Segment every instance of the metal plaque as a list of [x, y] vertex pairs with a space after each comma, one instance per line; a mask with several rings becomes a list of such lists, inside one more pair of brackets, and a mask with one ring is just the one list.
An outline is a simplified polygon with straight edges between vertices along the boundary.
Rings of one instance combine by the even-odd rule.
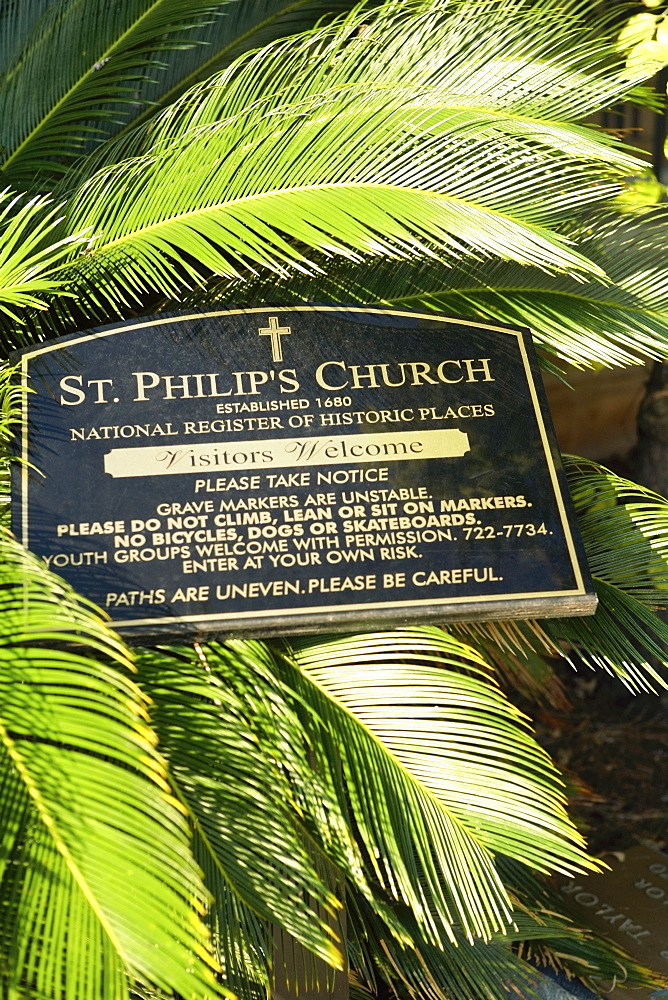
[[26, 394], [21, 453], [27, 464], [15, 469], [13, 516], [16, 535], [81, 592], [105, 609], [120, 632], [131, 637], [207, 634], [267, 634], [438, 621], [591, 614], [596, 606], [574, 523], [529, 332], [504, 325], [375, 308], [315, 306], [261, 307], [127, 321], [45, 343], [21, 353], [22, 378], [33, 392]]

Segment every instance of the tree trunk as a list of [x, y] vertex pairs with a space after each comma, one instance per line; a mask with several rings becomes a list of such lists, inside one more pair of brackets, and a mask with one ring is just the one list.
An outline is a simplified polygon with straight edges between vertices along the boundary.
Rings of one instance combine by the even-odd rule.
[[630, 456], [631, 474], [632, 478], [664, 496], [668, 496], [668, 364], [656, 362], [647, 383], [645, 395], [640, 405], [637, 421], [638, 431], [638, 441]]

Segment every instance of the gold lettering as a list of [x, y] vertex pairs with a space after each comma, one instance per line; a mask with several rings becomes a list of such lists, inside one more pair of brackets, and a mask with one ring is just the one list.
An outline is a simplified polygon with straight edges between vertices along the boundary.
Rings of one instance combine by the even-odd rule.
[[[468, 375], [467, 382], [480, 381], [494, 381], [494, 379], [491, 375], [489, 367], [490, 358], [481, 358], [476, 360], [479, 362], [478, 367], [474, 367], [474, 359], [463, 359], [463, 362], [467, 369]], [[477, 373], [484, 373], [484, 379], [476, 379], [475, 374]]]
[[460, 374], [459, 378], [451, 379], [446, 378], [443, 369], [445, 365], [454, 365], [461, 368], [461, 362], [453, 360], [445, 360], [439, 365], [437, 371], [438, 378], [444, 383], [453, 384], [462, 381], [463, 376]]
[[330, 361], [319, 365], [315, 373], [316, 382], [323, 388], [336, 391], [336, 390], [340, 390], [348, 386], [348, 380], [339, 385], [330, 385], [325, 379], [325, 369], [332, 366], [339, 367], [345, 371], [346, 367], [345, 363], [341, 361]]

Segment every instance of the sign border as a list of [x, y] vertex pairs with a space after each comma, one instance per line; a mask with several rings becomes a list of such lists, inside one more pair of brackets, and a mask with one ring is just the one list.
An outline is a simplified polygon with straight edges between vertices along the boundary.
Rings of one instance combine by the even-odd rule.
[[[16, 353], [21, 355], [22, 412], [21, 451], [22, 458], [20, 515], [22, 543], [29, 548], [29, 454], [28, 415], [30, 394], [28, 366], [30, 361], [38, 356], [88, 341], [110, 337], [124, 331], [209, 318], [272, 312], [321, 312], [405, 317], [438, 323], [471, 326], [516, 337], [532, 403], [576, 585], [574, 589], [457, 597], [449, 597], [402, 601], [362, 602], [349, 605], [333, 604], [265, 611], [228, 612], [119, 620], [109, 619], [118, 631], [149, 626], [164, 631], [166, 626], [182, 626], [198, 622], [205, 623], [258, 620], [266, 621], [269, 628], [276, 619], [284, 620], [290, 616], [319, 616], [327, 619], [333, 614], [348, 613], [344, 621], [353, 623], [354, 612], [358, 617], [374, 610], [379, 612], [424, 607], [426, 619], [428, 607], [466, 604], [473, 609], [477, 605], [558, 598], [594, 597], [587, 589], [580, 564], [533, 374], [524, 339], [531, 336], [530, 329], [482, 322], [473, 318], [446, 316], [415, 311], [348, 305], [297, 305], [264, 305], [191, 313], [155, 318], [145, 322], [129, 320], [93, 333], [73, 334], [36, 348], [28, 348]], [[593, 613], [595, 603], [590, 607], [572, 613], [585, 615]], [[439, 613], [434, 609], [430, 617], [437, 618]], [[306, 627], [315, 628], [318, 623], [314, 622]]]

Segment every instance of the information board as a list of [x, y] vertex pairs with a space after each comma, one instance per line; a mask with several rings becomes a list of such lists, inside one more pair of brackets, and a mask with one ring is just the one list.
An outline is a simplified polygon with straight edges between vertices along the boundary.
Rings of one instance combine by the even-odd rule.
[[108, 612], [118, 630], [128, 637], [203, 634], [266, 634], [436, 621], [589, 614], [596, 605], [573, 520], [529, 332], [499, 324], [373, 308], [316, 306], [262, 307], [140, 319], [58, 339], [21, 353], [22, 377], [33, 392], [26, 395], [21, 452], [26, 464], [15, 469], [13, 513], [15, 533], [53, 569]]

